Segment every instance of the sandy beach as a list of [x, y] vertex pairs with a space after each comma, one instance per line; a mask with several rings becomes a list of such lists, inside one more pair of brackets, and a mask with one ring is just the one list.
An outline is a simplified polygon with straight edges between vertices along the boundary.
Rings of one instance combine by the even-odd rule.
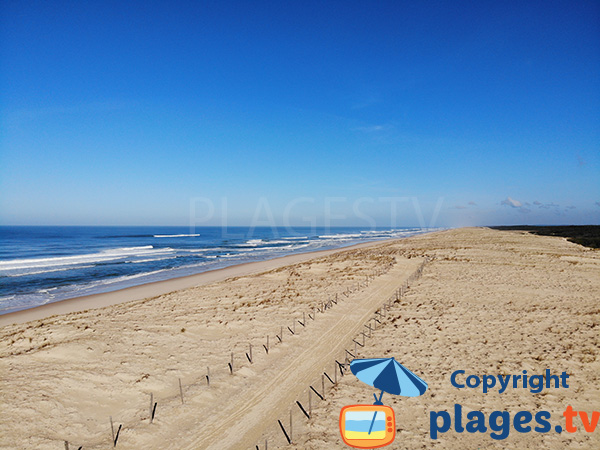
[[[472, 228], [437, 232], [399, 240], [366, 244], [348, 249], [299, 255], [131, 289], [101, 296], [10, 314], [0, 320], [0, 405], [0, 449], [63, 449], [67, 440], [71, 448], [96, 449], [113, 448], [110, 417], [119, 433], [117, 449], [244, 449], [260, 447], [309, 449], [345, 448], [338, 431], [339, 410], [347, 404], [372, 403], [373, 390], [349, 373], [335, 375], [336, 360], [343, 362], [348, 350], [360, 358], [393, 357], [427, 381], [429, 389], [421, 398], [384, 397], [384, 403], [395, 408], [398, 432], [392, 448], [475, 449], [479, 448], [590, 449], [600, 446], [599, 432], [551, 433], [518, 433], [513, 429], [506, 440], [494, 441], [488, 433], [458, 433], [451, 429], [434, 440], [430, 439], [430, 411], [450, 411], [458, 403], [467, 411], [550, 411], [552, 424], [565, 423], [561, 415], [567, 405], [589, 413], [600, 410], [599, 343], [600, 253], [555, 237], [535, 236], [521, 232]], [[535, 395], [523, 388], [483, 394], [481, 389], [457, 389], [450, 384], [450, 374], [459, 369], [474, 375], [566, 372], [571, 376], [569, 389], [547, 389]], [[402, 298], [395, 300], [396, 292], [426, 260], [421, 278], [413, 280]], [[310, 385], [326, 399], [311, 394], [311, 419], [307, 420], [295, 401], [308, 405]], [[291, 432], [293, 444], [288, 446], [277, 420]], [[394, 300], [390, 310], [379, 310], [389, 299]], [[365, 337], [366, 323], [377, 329]]]
[[148, 283], [104, 293], [90, 295], [63, 300], [24, 310], [0, 315], [0, 326], [17, 323], [23, 323], [56, 315], [95, 309], [136, 300], [140, 300], [165, 294], [234, 277], [259, 273], [275, 268], [297, 263], [318, 257], [332, 254], [343, 250], [364, 248], [372, 245], [377, 242], [365, 242], [341, 248], [300, 253], [259, 261], [239, 264], [219, 269], [207, 271], [197, 274]]

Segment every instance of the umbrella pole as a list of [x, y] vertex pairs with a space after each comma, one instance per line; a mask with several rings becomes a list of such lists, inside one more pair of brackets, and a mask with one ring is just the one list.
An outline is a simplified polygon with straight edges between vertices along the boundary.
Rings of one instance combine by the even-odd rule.
[[382, 389], [379, 398], [376, 397], [378, 396], [374, 393], [373, 395], [375, 399], [374, 405], [383, 405], [383, 403], [381, 401], [384, 391]]
[[[376, 405], [382, 405], [382, 404], [381, 400], [384, 392], [382, 389], [378, 400], [376, 394], [373, 394], [376, 400], [377, 401], [373, 404]], [[376, 418], [377, 412], [378, 411], [375, 411], [369, 428], [368, 434], [370, 435]]]

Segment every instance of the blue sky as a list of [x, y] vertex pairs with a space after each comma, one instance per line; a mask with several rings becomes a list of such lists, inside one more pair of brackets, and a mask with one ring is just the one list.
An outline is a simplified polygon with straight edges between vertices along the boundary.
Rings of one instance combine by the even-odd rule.
[[465, 2], [339, 1], [264, 2], [144, 1], [37, 2], [6, 0], [0, 7], [0, 224], [197, 225], [269, 223], [353, 225], [458, 225], [600, 223], [600, 3], [593, 1]]

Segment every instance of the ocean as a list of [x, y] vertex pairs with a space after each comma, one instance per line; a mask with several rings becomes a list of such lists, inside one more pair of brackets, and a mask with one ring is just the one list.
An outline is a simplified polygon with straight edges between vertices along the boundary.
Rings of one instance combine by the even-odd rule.
[[17, 226], [0, 226], [0, 314], [26, 309], [65, 299], [111, 291], [151, 282], [204, 272], [210, 270], [247, 262], [264, 260], [295, 253], [343, 247], [362, 242], [409, 236], [431, 230], [417, 228], [377, 229], [343, 227], [313, 228], [230, 227], [226, 229], [218, 227], [155, 227]]

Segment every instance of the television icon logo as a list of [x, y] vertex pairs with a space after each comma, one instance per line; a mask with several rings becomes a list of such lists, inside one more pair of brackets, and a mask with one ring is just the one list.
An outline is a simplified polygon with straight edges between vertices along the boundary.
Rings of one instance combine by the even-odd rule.
[[372, 449], [386, 446], [392, 443], [395, 439], [396, 427], [394, 411], [391, 407], [382, 405], [350, 405], [342, 408], [340, 413], [339, 424], [341, 436], [345, 444], [354, 448], [367, 449]]

